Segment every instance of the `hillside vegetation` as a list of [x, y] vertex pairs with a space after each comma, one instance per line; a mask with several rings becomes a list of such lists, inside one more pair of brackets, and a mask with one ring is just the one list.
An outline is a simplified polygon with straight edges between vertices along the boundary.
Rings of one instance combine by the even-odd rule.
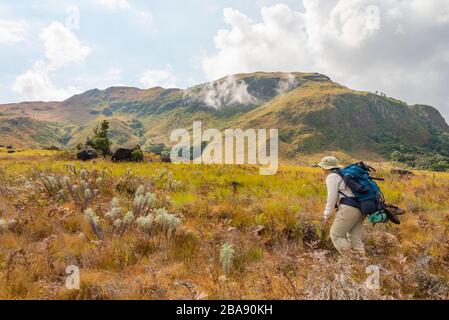
[[[239, 166], [176, 165], [153, 162], [117, 164], [104, 159], [85, 164], [72, 160], [67, 152], [30, 150], [11, 154], [0, 152], [0, 298], [5, 299], [326, 299], [447, 299], [449, 290], [449, 174], [419, 172], [409, 177], [392, 176], [379, 166], [378, 175], [387, 179], [382, 186], [388, 201], [408, 209], [400, 226], [384, 225], [365, 225], [366, 261], [340, 259], [329, 239], [329, 225], [320, 223], [326, 193], [323, 174], [316, 168], [285, 166], [274, 176], [259, 176], [257, 167]], [[369, 289], [364, 285], [367, 278], [366, 268], [371, 265], [380, 266], [382, 280], [380, 290]], [[70, 290], [65, 287], [66, 268], [71, 265], [80, 267], [80, 290]]]
[[283, 159], [292, 162], [299, 162], [304, 155], [334, 151], [340, 151], [350, 156], [369, 155], [373, 159], [395, 160], [409, 166], [443, 171], [449, 169], [449, 127], [439, 112], [434, 107], [421, 105], [410, 106], [405, 103], [383, 95], [351, 90], [332, 81], [327, 76], [313, 73], [259, 73], [239, 74], [196, 86], [185, 90], [157, 88], [144, 90], [127, 87], [114, 87], [103, 90], [93, 89], [62, 102], [43, 103], [43, 102], [0, 105], [0, 145], [14, 144], [18, 147], [46, 148], [52, 145], [62, 148], [71, 148], [84, 142], [94, 127], [103, 120], [111, 122], [111, 136], [115, 147], [139, 144], [145, 148], [158, 143], [169, 144], [170, 131], [177, 128], [191, 128], [193, 120], [201, 120], [204, 128], [278, 128], [280, 136], [280, 153]]

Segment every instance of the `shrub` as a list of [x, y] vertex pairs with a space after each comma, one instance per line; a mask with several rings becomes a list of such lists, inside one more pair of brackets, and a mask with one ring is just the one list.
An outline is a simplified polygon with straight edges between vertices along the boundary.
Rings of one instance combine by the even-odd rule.
[[133, 150], [131, 154], [132, 161], [137, 162], [142, 162], [144, 157], [142, 150], [139, 148], [137, 148]]
[[152, 230], [154, 219], [153, 215], [151, 214], [147, 214], [149, 215], [137, 218], [136, 222], [138, 227], [138, 229], [147, 234], [150, 235]]
[[223, 272], [226, 274], [228, 274], [233, 264], [233, 262], [235, 255], [235, 251], [232, 245], [228, 243], [225, 243], [222, 247], [220, 251], [220, 260], [222, 264]]
[[162, 208], [157, 210], [155, 221], [159, 226], [162, 233], [166, 238], [168, 240], [173, 237], [174, 234], [181, 223], [180, 219], [174, 215], [167, 212], [165, 208]]
[[8, 226], [8, 224], [6, 220], [2, 219], [0, 219], [0, 233], [1, 233], [6, 230], [7, 230]]
[[157, 199], [155, 195], [150, 192], [148, 192], [144, 195], [145, 188], [142, 184], [137, 190], [136, 192], [134, 201], [133, 206], [133, 214], [136, 216], [140, 216], [145, 215], [148, 211], [149, 209], [153, 208], [156, 203]]
[[124, 217], [123, 222], [125, 226], [129, 226], [133, 223], [135, 218], [133, 213], [134, 212], [130, 211], [126, 213]]
[[86, 145], [91, 147], [100, 152], [105, 156], [109, 155], [111, 153], [110, 149], [111, 145], [111, 142], [108, 137], [109, 123], [107, 120], [104, 120], [99, 128], [98, 124], [94, 129], [94, 136], [92, 139], [88, 138], [86, 142]]
[[88, 221], [92, 231], [98, 238], [101, 238], [102, 236], [101, 228], [100, 223], [99, 217], [89, 208], [90, 209], [85, 210], [85, 215]]
[[63, 186], [62, 182], [57, 178], [53, 176], [49, 176], [41, 175], [41, 181], [43, 182], [44, 190], [49, 196], [54, 196], [59, 193]]
[[112, 222], [119, 218], [120, 216], [121, 210], [119, 207], [119, 202], [118, 198], [114, 197], [111, 202], [111, 210], [106, 213], [105, 216], [108, 220]]
[[441, 172], [448, 171], [449, 169], [449, 162], [443, 161], [441, 161], [435, 164], [432, 164], [430, 167], [430, 169], [434, 171]]

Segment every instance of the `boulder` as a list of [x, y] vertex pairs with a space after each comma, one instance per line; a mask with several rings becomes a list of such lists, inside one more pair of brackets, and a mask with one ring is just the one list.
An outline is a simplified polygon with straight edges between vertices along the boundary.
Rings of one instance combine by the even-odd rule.
[[93, 148], [87, 148], [77, 153], [77, 159], [82, 161], [86, 161], [94, 159], [96, 159], [98, 156], [96, 152]]
[[136, 147], [132, 149], [122, 148], [117, 149], [113, 154], [111, 158], [112, 162], [139, 162], [143, 160], [143, 154], [140, 148], [140, 146], [136, 146]]

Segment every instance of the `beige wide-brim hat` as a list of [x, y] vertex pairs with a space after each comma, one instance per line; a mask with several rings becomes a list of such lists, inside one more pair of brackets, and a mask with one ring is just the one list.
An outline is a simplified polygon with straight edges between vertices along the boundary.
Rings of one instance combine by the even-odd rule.
[[336, 158], [331, 156], [328, 156], [321, 159], [320, 163], [317, 164], [317, 166], [327, 170], [343, 168], [342, 167]]

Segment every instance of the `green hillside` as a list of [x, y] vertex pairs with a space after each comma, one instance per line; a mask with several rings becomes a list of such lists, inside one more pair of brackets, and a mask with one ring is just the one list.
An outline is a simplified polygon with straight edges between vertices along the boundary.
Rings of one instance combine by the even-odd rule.
[[[72, 147], [86, 139], [96, 124], [105, 119], [111, 122], [111, 135], [115, 147], [139, 144], [146, 147], [156, 143], [169, 143], [170, 132], [177, 128], [191, 128], [193, 120], [202, 120], [204, 128], [278, 128], [280, 136], [280, 152], [283, 158], [294, 160], [305, 154], [322, 153], [328, 151], [340, 151], [352, 156], [371, 155], [386, 159], [392, 158], [412, 166], [443, 168], [449, 165], [449, 127], [439, 112], [434, 107], [421, 105], [410, 106], [395, 99], [367, 92], [354, 91], [331, 81], [327, 76], [311, 73], [259, 73], [239, 74], [196, 86], [185, 90], [157, 88], [144, 90], [130, 87], [114, 87], [104, 90], [90, 90], [59, 103], [53, 102], [47, 106], [42, 102], [17, 104], [0, 106], [0, 144], [17, 144], [23, 147], [45, 147], [51, 144], [61, 147]], [[20, 125], [15, 125], [10, 122], [19, 121]]]

